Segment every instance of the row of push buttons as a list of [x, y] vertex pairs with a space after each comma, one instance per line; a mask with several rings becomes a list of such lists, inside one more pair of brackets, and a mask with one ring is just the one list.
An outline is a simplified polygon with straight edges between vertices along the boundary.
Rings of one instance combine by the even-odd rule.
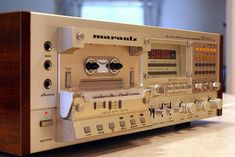
[[195, 51], [200, 52], [216, 52], [216, 48], [204, 48], [200, 47], [202, 48], [195, 48]]
[[209, 66], [213, 66], [211, 67], [216, 66], [216, 63], [195, 63], [196, 68], [197, 67], [199, 67], [204, 66], [202, 67]]
[[214, 70], [210, 71], [195, 71], [195, 73], [196, 75], [201, 74], [215, 74], [217, 72]]
[[[97, 131], [102, 131], [103, 129], [103, 125], [101, 124], [97, 125], [96, 124]], [[115, 128], [115, 124], [114, 123], [110, 123], [108, 124], [109, 128], [109, 129], [113, 130]], [[84, 132], [86, 133], [90, 133], [91, 132], [91, 128], [89, 127], [84, 127]], [[119, 123], [122, 128], [126, 126], [126, 122], [124, 121], [120, 121]], [[131, 119], [130, 122], [131, 125], [136, 125], [136, 120], [135, 119]], [[141, 123], [145, 123], [146, 122], [144, 117], [141, 117], [140, 120]]]

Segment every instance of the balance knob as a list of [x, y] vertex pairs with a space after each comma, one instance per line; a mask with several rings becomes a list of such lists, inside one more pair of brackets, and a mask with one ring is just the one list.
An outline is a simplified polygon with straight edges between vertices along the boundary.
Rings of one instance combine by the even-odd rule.
[[197, 110], [200, 111], [207, 111], [207, 110], [209, 107], [210, 103], [208, 101], [202, 100], [197, 100], [196, 102]]
[[218, 90], [216, 91], [220, 90], [221, 86], [221, 83], [216, 81], [214, 81], [211, 83], [211, 88], [214, 90]]
[[203, 90], [203, 83], [199, 83], [197, 82], [194, 84], [194, 88], [198, 90]]
[[211, 109], [212, 108], [222, 109], [223, 105], [223, 103], [221, 99], [215, 98], [214, 99], [210, 99], [209, 101]]
[[187, 113], [194, 114], [196, 111], [196, 105], [193, 103], [182, 103], [181, 106], [183, 109], [185, 113]]
[[88, 62], [86, 64], [86, 69], [89, 70], [97, 70], [99, 67], [100, 66], [96, 63]]

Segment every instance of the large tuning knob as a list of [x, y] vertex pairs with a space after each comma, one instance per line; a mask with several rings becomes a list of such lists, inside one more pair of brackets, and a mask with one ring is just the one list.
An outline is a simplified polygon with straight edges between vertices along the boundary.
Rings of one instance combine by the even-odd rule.
[[223, 105], [223, 101], [221, 99], [217, 98], [214, 98], [209, 100], [210, 106], [212, 108], [222, 109]]
[[193, 103], [181, 103], [181, 105], [180, 105], [183, 110], [183, 112], [193, 114], [196, 112], [196, 105]]

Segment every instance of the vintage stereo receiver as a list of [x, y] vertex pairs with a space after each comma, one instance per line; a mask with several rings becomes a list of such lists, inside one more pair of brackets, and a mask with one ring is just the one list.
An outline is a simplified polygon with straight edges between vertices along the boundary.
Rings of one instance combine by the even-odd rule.
[[17, 12], [13, 13], [0, 14], [0, 90], [1, 94], [0, 105], [0, 151], [19, 155], [23, 155], [85, 142], [142, 131], [189, 122], [195, 120], [222, 115], [221, 85], [222, 49], [222, 37], [217, 34], [168, 29], [88, 20], [70, 17], [50, 15], [30, 12]]

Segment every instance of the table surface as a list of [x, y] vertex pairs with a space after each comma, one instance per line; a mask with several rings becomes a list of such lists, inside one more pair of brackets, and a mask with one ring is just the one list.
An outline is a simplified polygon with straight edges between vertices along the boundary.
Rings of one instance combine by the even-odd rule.
[[[234, 157], [235, 143], [235, 105], [224, 107], [224, 108], [222, 117], [215, 117], [203, 120], [195, 121], [191, 123], [191, 127], [176, 129], [173, 127], [169, 127], [128, 135], [82, 144], [77, 145], [53, 150], [35, 154], [29, 156], [40, 157], [54, 157], [52, 156], [61, 157], [123, 157], [173, 157], [190, 157], [188, 156], [197, 157], [207, 157], [211, 156], [216, 157], [228, 156]], [[0, 153], [0, 157], [11, 157], [9, 154]]]

